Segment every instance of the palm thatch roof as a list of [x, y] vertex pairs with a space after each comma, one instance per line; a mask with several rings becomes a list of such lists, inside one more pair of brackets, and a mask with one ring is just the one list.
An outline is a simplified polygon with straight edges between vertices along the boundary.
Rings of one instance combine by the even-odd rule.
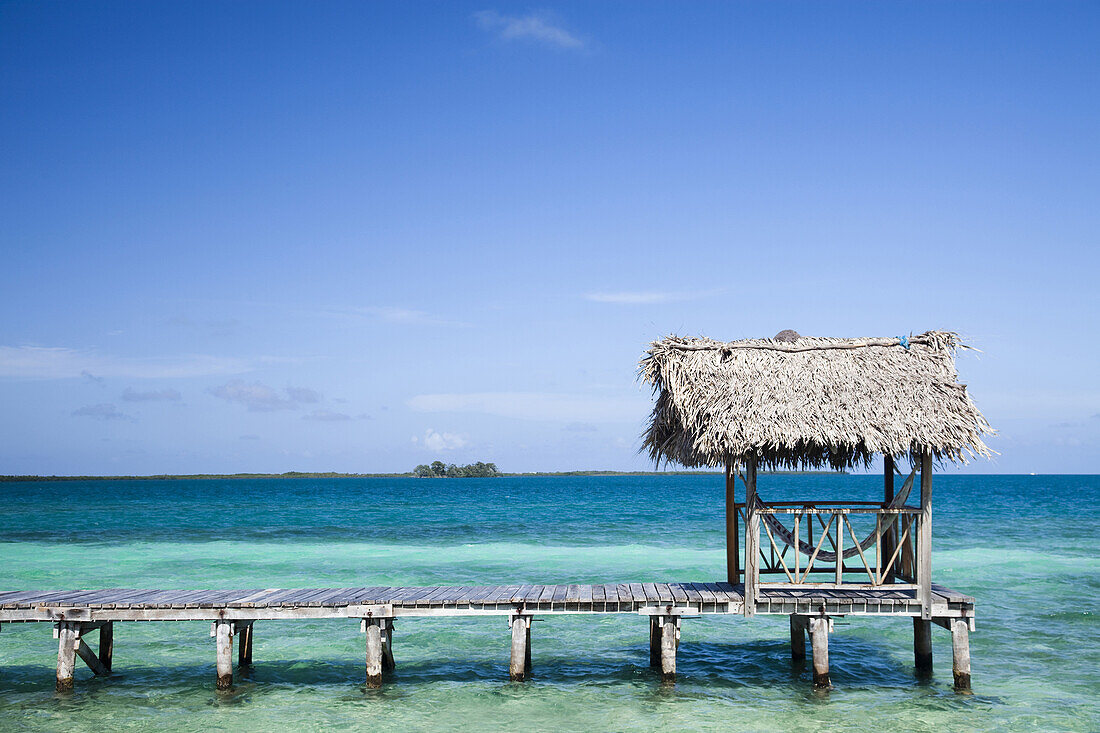
[[914, 457], [929, 450], [937, 461], [967, 462], [967, 458], [992, 455], [980, 436], [994, 432], [956, 377], [955, 352], [963, 346], [954, 332], [931, 331], [907, 338], [807, 338], [786, 330], [774, 339], [751, 339], [729, 342], [671, 336], [653, 343], [638, 365], [641, 380], [653, 386], [656, 400], [642, 447], [658, 464], [663, 460], [694, 467], [742, 463], [752, 455], [765, 467], [807, 468], [829, 466], [839, 469], [868, 464], [876, 454]]

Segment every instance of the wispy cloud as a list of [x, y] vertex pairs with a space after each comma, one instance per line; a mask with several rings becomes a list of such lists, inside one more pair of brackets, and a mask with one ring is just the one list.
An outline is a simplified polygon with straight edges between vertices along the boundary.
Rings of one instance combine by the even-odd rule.
[[488, 392], [479, 393], [422, 394], [412, 397], [407, 403], [411, 409], [423, 412], [446, 412], [477, 413], [503, 417], [535, 420], [594, 423], [639, 421], [645, 416], [648, 402], [642, 394], [635, 398], [532, 392]]
[[431, 326], [466, 327], [470, 324], [459, 321], [436, 316], [426, 311], [398, 306], [367, 306], [363, 307], [330, 310], [323, 313], [328, 316], [349, 318], [361, 318], [380, 322], [411, 326]]
[[83, 378], [97, 383], [106, 377], [117, 377], [147, 379], [163, 379], [226, 375], [246, 372], [252, 367], [243, 359], [205, 355], [192, 355], [140, 358], [120, 357], [89, 350], [81, 350], [64, 347], [20, 346], [0, 346], [0, 377], [9, 377], [35, 379], [54, 379]]
[[438, 432], [430, 428], [425, 431], [424, 438], [412, 437], [413, 444], [421, 444], [430, 450], [436, 452], [441, 452], [460, 449], [469, 445], [469, 441], [465, 436], [458, 434], [446, 432]]
[[129, 402], [175, 401], [181, 400], [181, 393], [173, 389], [168, 389], [144, 391], [138, 391], [131, 388], [126, 388], [121, 396], [121, 400]]
[[635, 291], [601, 292], [589, 293], [584, 296], [588, 301], [621, 305], [638, 305], [659, 304], [700, 299], [717, 295], [722, 291], [710, 290], [708, 291], [680, 292], [662, 291]]
[[245, 406], [250, 412], [267, 412], [288, 409], [297, 409], [304, 404], [312, 404], [320, 401], [320, 394], [308, 388], [288, 387], [280, 391], [259, 382], [247, 382], [238, 379], [207, 390], [209, 394], [227, 401]]
[[324, 422], [337, 422], [348, 421], [352, 419], [350, 415], [343, 413], [322, 409], [317, 409], [303, 416], [303, 419], [308, 420]]
[[112, 420], [132, 420], [131, 416], [120, 412], [114, 404], [106, 403], [90, 405], [79, 408], [71, 413], [73, 417], [87, 417], [99, 420], [107, 421]]
[[503, 40], [529, 40], [564, 49], [580, 49], [584, 47], [584, 41], [544, 14], [531, 13], [519, 16], [505, 15], [492, 10], [484, 10], [474, 13], [474, 18], [480, 28], [496, 35]]

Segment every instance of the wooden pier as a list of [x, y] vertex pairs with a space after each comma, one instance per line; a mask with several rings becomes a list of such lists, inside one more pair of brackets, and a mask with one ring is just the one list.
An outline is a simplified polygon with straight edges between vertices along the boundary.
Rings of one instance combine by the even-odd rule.
[[[848, 616], [889, 616], [913, 619], [915, 668], [927, 674], [931, 667], [931, 628], [934, 623], [951, 631], [956, 690], [970, 689], [969, 633], [974, 623], [974, 598], [933, 584], [930, 618], [925, 619], [926, 599], [913, 589], [784, 587], [757, 589], [755, 601], [746, 609], [743, 583], [626, 583], [592, 584], [219, 590], [132, 590], [16, 591], [0, 592], [0, 623], [51, 622], [59, 642], [56, 683], [58, 691], [72, 689], [77, 656], [97, 675], [109, 675], [114, 667], [114, 622], [210, 620], [216, 651], [217, 688], [226, 690], [233, 685], [233, 637], [238, 639], [238, 665], [251, 665], [255, 621], [340, 618], [359, 619], [366, 638], [366, 686], [380, 687], [384, 674], [394, 669], [393, 622], [396, 618], [448, 616], [508, 616], [511, 635], [510, 680], [524, 681], [531, 673], [531, 621], [534, 616], [573, 614], [632, 614], [649, 617], [650, 663], [666, 682], [676, 679], [676, 658], [684, 620], [703, 615], [750, 618], [754, 615], [789, 615], [792, 660], [805, 659], [806, 632], [811, 636], [814, 687], [829, 688], [828, 640], [834, 618]], [[98, 632], [98, 652], [90, 647], [84, 637]]]

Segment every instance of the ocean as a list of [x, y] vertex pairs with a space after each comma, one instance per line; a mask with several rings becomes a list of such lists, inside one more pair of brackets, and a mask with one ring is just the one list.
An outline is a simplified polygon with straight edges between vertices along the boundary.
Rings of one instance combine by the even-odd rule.
[[[394, 638], [397, 671], [381, 690], [364, 690], [363, 636], [353, 620], [257, 622], [253, 668], [226, 694], [214, 690], [214, 645], [209, 622], [115, 624], [114, 676], [97, 680], [78, 660], [76, 692], [61, 697], [53, 691], [57, 648], [49, 624], [5, 624], [0, 635], [0, 730], [306, 731], [357, 728], [379, 731], [441, 730], [618, 731], [1100, 731], [1100, 559], [1100, 476], [981, 476], [944, 474], [935, 476], [933, 580], [976, 597], [977, 630], [971, 636], [974, 695], [957, 695], [952, 691], [950, 634], [934, 626], [935, 675], [928, 681], [914, 679], [911, 623], [900, 619], [838, 619], [830, 646], [833, 691], [813, 693], [807, 668], [791, 667], [785, 617], [708, 617], [684, 620], [676, 684], [663, 686], [648, 666], [647, 622], [633, 615], [540, 618], [532, 627], [532, 681], [508, 683], [509, 632], [505, 617], [397, 620]], [[724, 487], [720, 475], [477, 478], [473, 479], [380, 479], [144, 480], [0, 484], [0, 590], [117, 587], [196, 588], [330, 587], [724, 580]], [[761, 475], [760, 492], [765, 499], [823, 498], [878, 499], [882, 478], [862, 475]]]

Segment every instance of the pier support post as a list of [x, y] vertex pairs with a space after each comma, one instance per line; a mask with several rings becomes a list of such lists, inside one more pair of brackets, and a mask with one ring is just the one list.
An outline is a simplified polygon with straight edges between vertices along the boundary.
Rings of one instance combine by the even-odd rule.
[[789, 616], [790, 628], [790, 633], [791, 655], [792, 662], [800, 663], [804, 662], [806, 657], [805, 640], [805, 632], [807, 625], [807, 621], [806, 617], [793, 614]]
[[831, 687], [829, 668], [829, 656], [828, 651], [831, 620], [826, 617], [816, 617], [808, 619], [808, 624], [811, 637], [813, 676], [813, 689], [827, 689]]
[[517, 613], [512, 615], [510, 619], [511, 635], [511, 653], [509, 669], [509, 680], [515, 682], [521, 682], [529, 678], [531, 663], [530, 640], [531, 616]]
[[662, 628], [660, 622], [660, 617], [651, 615], [649, 618], [649, 661], [651, 669], [656, 669], [660, 668], [661, 660], [661, 642]]
[[218, 690], [227, 690], [232, 687], [233, 679], [232, 650], [232, 625], [230, 621], [224, 620], [214, 622], [215, 628], [216, 650], [216, 671], [217, 675], [216, 686]]
[[382, 687], [383, 661], [383, 649], [384, 619], [369, 618], [363, 620], [363, 627], [366, 637], [365, 649], [366, 655], [366, 687], [376, 689]]
[[952, 635], [954, 688], [957, 692], [969, 692], [971, 688], [971, 673], [969, 643], [968, 637], [969, 629], [969, 623], [967, 619], [961, 618], [953, 618], [950, 627]]
[[243, 668], [252, 666], [253, 646], [253, 623], [249, 622], [244, 624], [237, 624], [238, 637], [238, 667]]
[[914, 662], [918, 676], [927, 676], [931, 674], [933, 667], [931, 632], [932, 621], [913, 616], [914, 652]]
[[61, 692], [72, 691], [74, 684], [75, 659], [79, 638], [79, 623], [61, 621], [58, 625], [58, 637], [59, 641], [58, 654], [58, 660], [56, 672], [56, 691]]
[[679, 643], [680, 631], [680, 617], [673, 615], [665, 615], [657, 617], [660, 634], [660, 669], [663, 682], [673, 682], [676, 678], [676, 657]]
[[113, 622], [109, 621], [103, 623], [99, 630], [99, 652], [98, 656], [99, 660], [108, 673], [112, 672], [113, 658]]
[[395, 671], [395, 662], [392, 649], [393, 645], [393, 632], [394, 624], [393, 619], [384, 619], [383, 638], [383, 646], [382, 667], [384, 673]]

